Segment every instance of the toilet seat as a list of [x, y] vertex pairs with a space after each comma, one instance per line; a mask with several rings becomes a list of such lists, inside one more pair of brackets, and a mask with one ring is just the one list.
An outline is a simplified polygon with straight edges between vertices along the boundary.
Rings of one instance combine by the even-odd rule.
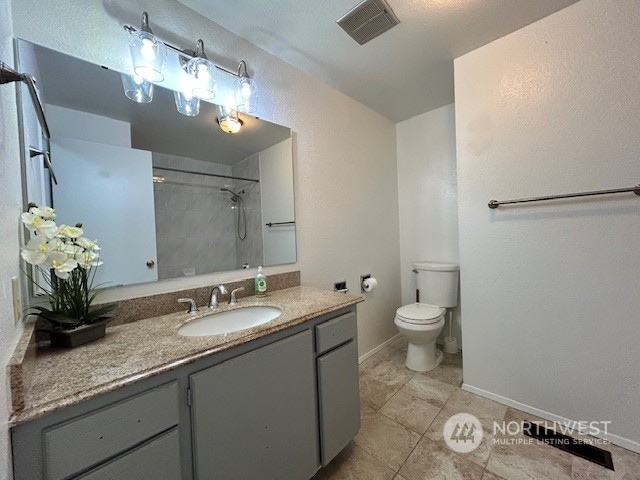
[[416, 302], [412, 304], [406, 305], [399, 308], [396, 313], [396, 317], [401, 321], [412, 324], [426, 325], [438, 323], [447, 309], [438, 306]]

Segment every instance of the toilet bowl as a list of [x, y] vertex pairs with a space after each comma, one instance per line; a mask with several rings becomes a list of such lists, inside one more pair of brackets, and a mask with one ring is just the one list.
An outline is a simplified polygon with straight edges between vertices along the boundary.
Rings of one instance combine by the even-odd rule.
[[443, 357], [443, 353], [436, 349], [436, 341], [445, 323], [445, 315], [446, 309], [438, 306], [418, 302], [398, 308], [394, 322], [401, 335], [407, 339], [408, 343], [407, 355], [405, 365], [413, 371], [424, 372], [434, 369], [439, 365]]

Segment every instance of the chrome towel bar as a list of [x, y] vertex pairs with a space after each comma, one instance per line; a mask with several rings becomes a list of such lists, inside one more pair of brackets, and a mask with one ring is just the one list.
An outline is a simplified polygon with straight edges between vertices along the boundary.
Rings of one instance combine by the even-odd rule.
[[285, 222], [273, 222], [265, 223], [265, 226], [271, 227], [274, 226], [287, 225], [291, 225], [295, 224], [295, 221], [289, 221]]
[[490, 209], [495, 209], [502, 205], [524, 203], [543, 201], [559, 199], [580, 197], [612, 194], [625, 193], [634, 193], [640, 196], [640, 183], [634, 187], [617, 189], [602, 190], [596, 191], [582, 192], [557, 195], [544, 196], [518, 199], [502, 201], [492, 200], [487, 204]]

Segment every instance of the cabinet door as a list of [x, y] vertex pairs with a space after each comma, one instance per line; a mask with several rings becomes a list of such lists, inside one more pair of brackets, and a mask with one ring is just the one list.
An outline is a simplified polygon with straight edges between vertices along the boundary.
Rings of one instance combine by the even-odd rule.
[[358, 373], [357, 350], [355, 341], [351, 340], [350, 342], [318, 358], [318, 378], [320, 406], [321, 457], [323, 466], [328, 464], [355, 436], [358, 432], [360, 424], [359, 381]]
[[318, 468], [318, 440], [313, 347], [311, 331], [305, 331], [192, 375], [189, 380], [192, 391], [192, 423], [195, 474], [198, 480], [223, 479], [299, 480], [310, 478]]

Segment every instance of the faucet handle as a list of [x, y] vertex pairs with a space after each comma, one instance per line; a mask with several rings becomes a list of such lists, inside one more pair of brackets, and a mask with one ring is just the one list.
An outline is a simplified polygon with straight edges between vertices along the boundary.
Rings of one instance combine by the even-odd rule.
[[189, 303], [189, 309], [187, 313], [196, 313], [199, 311], [193, 298], [181, 298], [177, 300], [177, 301], [181, 303]]
[[232, 290], [229, 302], [230, 305], [234, 305], [237, 304], [236, 295], [237, 292], [244, 291], [245, 289], [245, 287], [239, 287], [239, 288]]

